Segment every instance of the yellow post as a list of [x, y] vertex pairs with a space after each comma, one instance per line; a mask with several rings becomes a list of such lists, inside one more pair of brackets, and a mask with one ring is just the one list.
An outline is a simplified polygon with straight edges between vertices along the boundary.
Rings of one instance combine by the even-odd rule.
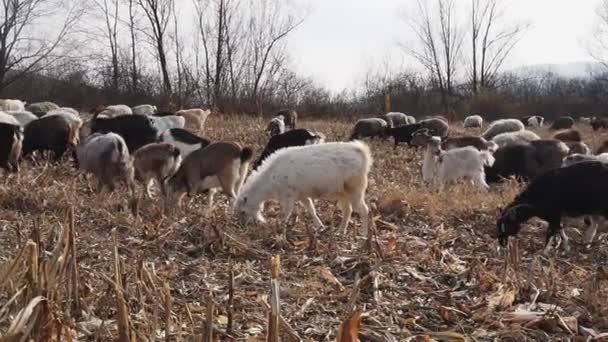
[[384, 98], [384, 109], [385, 113], [387, 113], [391, 112], [391, 100], [390, 91], [388, 92], [386, 92]]

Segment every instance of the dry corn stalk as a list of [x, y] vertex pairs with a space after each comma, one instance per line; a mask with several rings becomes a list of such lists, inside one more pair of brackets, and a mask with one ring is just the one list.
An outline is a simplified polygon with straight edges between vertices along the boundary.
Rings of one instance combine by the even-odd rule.
[[272, 342], [278, 342], [279, 340], [280, 304], [279, 294], [280, 286], [278, 277], [280, 272], [280, 256], [276, 255], [271, 257], [270, 261], [271, 279], [271, 284], [270, 299], [271, 309], [268, 315], [268, 326], [267, 341]]
[[126, 342], [130, 341], [129, 326], [129, 315], [123, 294], [120, 264], [120, 259], [116, 237], [116, 232], [113, 230], [114, 256], [114, 290], [117, 302], [117, 314], [118, 336], [118, 341], [122, 342]]

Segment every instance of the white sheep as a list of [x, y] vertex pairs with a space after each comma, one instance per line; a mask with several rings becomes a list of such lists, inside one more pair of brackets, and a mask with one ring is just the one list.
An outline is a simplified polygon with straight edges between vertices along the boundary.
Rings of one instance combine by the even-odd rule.
[[345, 233], [353, 211], [360, 215], [362, 222], [362, 230], [366, 235], [368, 224], [368, 207], [365, 202], [365, 194], [368, 183], [368, 175], [373, 162], [369, 147], [361, 141], [339, 142], [284, 148], [279, 150], [266, 159], [257, 170], [253, 171], [239, 193], [234, 205], [234, 210], [241, 223], [248, 223], [252, 217], [259, 222], [265, 222], [262, 212], [264, 202], [271, 199], [280, 200], [282, 216], [285, 222], [289, 219], [296, 201], [300, 201], [312, 217], [316, 228], [324, 227], [315, 210], [313, 199], [320, 198], [336, 199], [343, 214], [342, 221], [339, 228]]
[[59, 113], [69, 113], [77, 117], [81, 116], [80, 115], [79, 113], [76, 109], [69, 107], [60, 107], [56, 109], [53, 109], [47, 112], [46, 115], [49, 115]]
[[527, 130], [523, 130], [521, 131], [509, 132], [498, 134], [491, 140], [499, 146], [497, 147], [503, 147], [518, 144], [526, 144], [532, 141], [541, 139], [537, 134], [531, 131]]
[[6, 113], [12, 116], [19, 122], [21, 126], [24, 126], [33, 121], [38, 119], [38, 117], [32, 113], [28, 111], [10, 111]]
[[194, 108], [190, 109], [183, 109], [176, 112], [175, 115], [182, 116], [186, 119], [186, 129], [196, 132], [202, 132], [204, 128], [205, 123], [209, 115], [211, 114], [211, 110], [205, 110], [198, 108]]
[[460, 180], [468, 177], [473, 183], [485, 191], [490, 190], [485, 180], [484, 166], [492, 166], [495, 161], [490, 151], [480, 151], [471, 146], [453, 149], [448, 151], [441, 150], [441, 139], [438, 137], [433, 137], [428, 140], [423, 165], [423, 179], [433, 184], [438, 184], [441, 188], [443, 184]]
[[121, 115], [128, 115], [133, 114], [133, 113], [130, 107], [126, 105], [112, 105], [104, 108], [98, 115], [100, 117], [113, 117]]
[[491, 123], [482, 136], [483, 137], [488, 140], [490, 140], [499, 134], [509, 132], [520, 131], [525, 129], [524, 124], [520, 120], [516, 119], [500, 119]]
[[0, 100], [0, 110], [5, 111], [25, 111], [25, 106], [26, 102], [24, 101], [19, 100], [15, 99], [4, 99]]
[[465, 128], [481, 128], [483, 125], [483, 119], [481, 116], [477, 115], [473, 115], [471, 116], [467, 116], [464, 121], [463, 126]]
[[23, 126], [15, 117], [5, 112], [0, 111], [0, 123], [12, 124], [13, 125], [19, 126]]
[[147, 104], [143, 104], [141, 105], [135, 106], [130, 109], [132, 109], [132, 113], [138, 115], [152, 115], [157, 111], [157, 107], [153, 105]]

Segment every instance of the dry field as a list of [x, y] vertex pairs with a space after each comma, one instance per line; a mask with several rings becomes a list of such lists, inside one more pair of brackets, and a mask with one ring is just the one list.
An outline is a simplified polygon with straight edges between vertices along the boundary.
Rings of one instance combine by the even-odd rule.
[[[376, 234], [367, 237], [339, 236], [330, 228], [309, 239], [310, 220], [301, 206], [289, 237], [291, 244], [276, 238], [278, 210], [276, 203], [266, 206], [267, 226], [238, 227], [226, 212], [227, 197], [218, 194], [214, 211], [206, 212], [204, 194], [183, 211], [164, 216], [156, 201], [139, 202], [140, 219], [131, 216], [125, 188], [111, 194], [96, 195], [71, 164], [24, 163], [20, 177], [10, 175], [0, 187], [0, 329], [1, 341], [12, 341], [26, 334], [32, 341], [77, 340], [266, 341], [271, 285], [270, 256], [280, 255], [280, 312], [282, 319], [279, 341], [334, 341], [340, 326], [346, 319], [341, 341], [349, 341], [348, 332], [357, 333], [357, 321], [361, 318], [360, 341], [500, 340], [525, 341], [585, 340], [583, 334], [608, 332], [608, 241], [596, 242], [588, 249], [576, 242], [568, 255], [541, 255], [545, 226], [536, 220], [522, 229], [517, 250], [507, 260], [497, 253], [494, 236], [497, 214], [522, 188], [515, 181], [493, 187], [490, 193], [480, 193], [467, 184], [448, 187], [442, 192], [426, 189], [420, 178], [420, 155], [404, 146], [394, 152], [390, 141], [370, 141], [374, 158], [367, 198], [372, 207]], [[266, 123], [259, 119], [211, 116], [208, 122], [207, 135], [213, 140], [237, 141], [260, 152], [266, 140], [262, 132]], [[344, 140], [352, 124], [339, 121], [302, 121], [300, 126], [324, 132], [330, 140]], [[318, 201], [319, 217], [331, 227], [337, 227], [341, 215], [331, 202]], [[565, 220], [567, 231], [573, 242], [581, 241], [580, 220]], [[586, 140], [596, 146], [605, 138], [584, 128]]]

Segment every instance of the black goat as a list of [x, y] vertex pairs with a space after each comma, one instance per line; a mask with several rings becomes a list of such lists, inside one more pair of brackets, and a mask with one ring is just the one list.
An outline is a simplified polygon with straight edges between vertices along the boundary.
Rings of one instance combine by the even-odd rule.
[[601, 128], [605, 129], [608, 128], [608, 118], [594, 118], [590, 123], [594, 131], [596, 131]]
[[153, 121], [148, 117], [144, 115], [122, 115], [111, 118], [100, 118], [94, 117], [91, 122], [91, 133], [107, 133], [112, 132], [121, 135], [126, 143], [130, 153], [132, 153], [142, 146], [156, 141], [159, 133], [155, 127]]
[[549, 226], [545, 240], [545, 247], [548, 247], [550, 241], [558, 231], [562, 237], [564, 248], [568, 250], [568, 240], [561, 228], [561, 216], [575, 217], [586, 215], [600, 215], [608, 218], [608, 165], [594, 161], [576, 163], [570, 166], [549, 171], [538, 177], [530, 183], [528, 187], [514, 199], [512, 203], [502, 212], [501, 217], [497, 220], [498, 238], [500, 245], [506, 246], [509, 236], [514, 236], [518, 234], [522, 223], [533, 217], [537, 217], [548, 222]]
[[501, 181], [501, 179], [513, 176], [525, 180], [531, 180], [549, 170], [561, 167], [563, 158], [568, 154], [569, 150], [567, 146], [561, 141], [549, 139], [551, 140], [537, 140], [533, 141], [528, 144], [521, 144], [505, 146], [498, 149], [494, 154], [495, 162], [491, 167], [485, 167], [486, 180], [489, 184]]
[[271, 137], [259, 158], [253, 165], [253, 170], [256, 170], [267, 157], [280, 149], [289, 147], [309, 145], [323, 142], [325, 138], [322, 134], [313, 132], [306, 129], [295, 129]]
[[[414, 123], [416, 124], [405, 125], [397, 127], [387, 127], [384, 131], [384, 136], [389, 137], [393, 137], [394, 141], [394, 149], [396, 149], [399, 143], [405, 142], [410, 146], [414, 133], [419, 130], [424, 128], [423, 123]], [[429, 135], [435, 135], [435, 131], [429, 130]]]
[[26, 125], [24, 131], [24, 136], [22, 153], [22, 157], [26, 157], [31, 153], [35, 151], [53, 151], [55, 161], [59, 160], [70, 147], [75, 148], [78, 137], [78, 133], [75, 127], [65, 117], [57, 115], [51, 115], [35, 120]]

